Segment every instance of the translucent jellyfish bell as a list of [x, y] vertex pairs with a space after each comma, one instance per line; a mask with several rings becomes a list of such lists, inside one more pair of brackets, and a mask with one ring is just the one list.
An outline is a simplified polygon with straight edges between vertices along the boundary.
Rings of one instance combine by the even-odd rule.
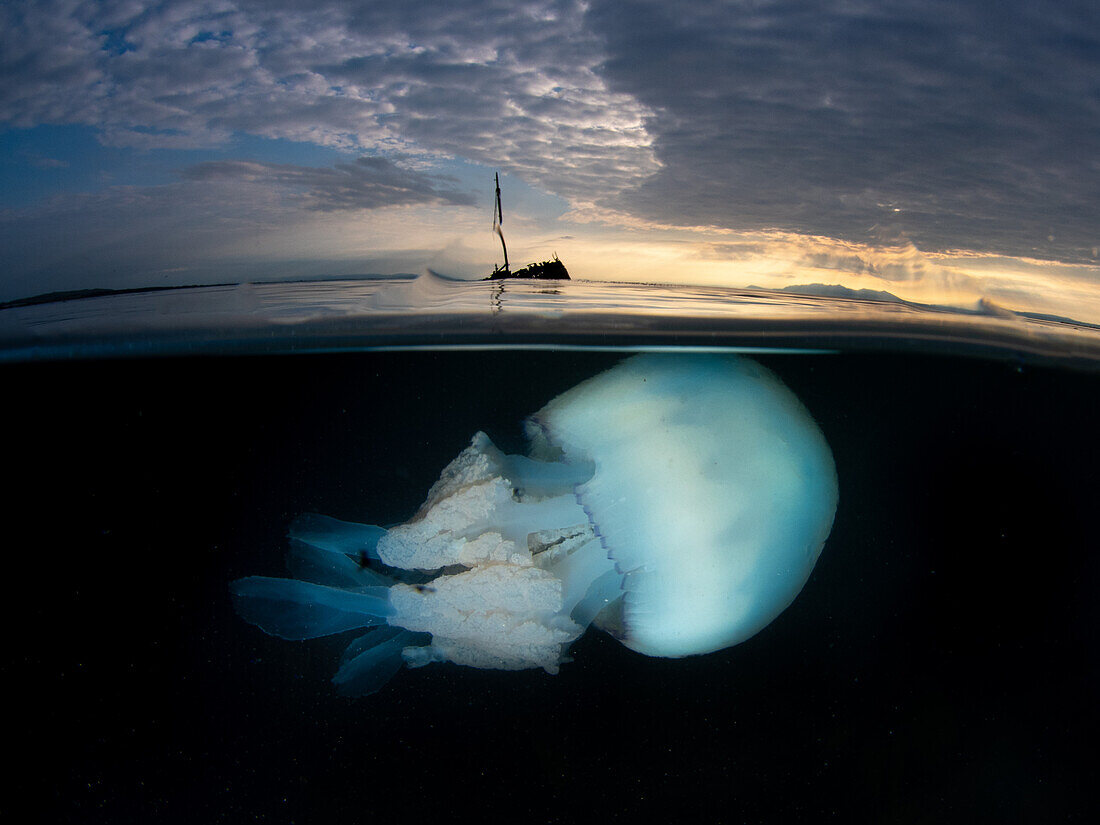
[[742, 356], [640, 354], [558, 396], [527, 422], [530, 456], [504, 455], [482, 432], [444, 470], [413, 519], [389, 530], [308, 514], [294, 523], [289, 565], [298, 579], [244, 578], [232, 585], [240, 615], [273, 635], [299, 640], [357, 628], [371, 628], [352, 643], [334, 680], [343, 692], [360, 696], [378, 690], [401, 666], [446, 661], [479, 668], [519, 669], [540, 667], [554, 674], [571, 644], [593, 623], [646, 656], [679, 657], [716, 651], [746, 640], [773, 620], [802, 590], [831, 528], [837, 500], [835, 465], [823, 435], [798, 399], [769, 370]]

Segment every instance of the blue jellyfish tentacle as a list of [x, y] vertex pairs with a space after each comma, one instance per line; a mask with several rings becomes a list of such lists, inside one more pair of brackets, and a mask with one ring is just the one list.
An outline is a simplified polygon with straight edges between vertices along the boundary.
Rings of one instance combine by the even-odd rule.
[[294, 578], [318, 584], [327, 585], [344, 589], [361, 589], [367, 587], [387, 587], [395, 581], [392, 577], [384, 575], [368, 567], [359, 559], [354, 559], [344, 554], [327, 551], [298, 539], [292, 539], [286, 557], [287, 566]]
[[343, 521], [317, 513], [305, 513], [296, 518], [289, 529], [289, 537], [328, 552], [358, 558], [379, 559], [377, 548], [378, 541], [387, 532], [385, 528], [372, 525]]
[[395, 613], [390, 603], [388, 588], [378, 587], [349, 590], [291, 579], [251, 576], [232, 582], [231, 591], [237, 612], [246, 620], [272, 635], [291, 640], [302, 640], [385, 623]]
[[622, 577], [614, 568], [607, 570], [593, 581], [583, 597], [573, 609], [570, 615], [573, 622], [582, 627], [588, 627], [603, 609], [623, 596]]
[[548, 569], [561, 581], [562, 593], [562, 612], [566, 615], [572, 615], [580, 603], [585, 600], [594, 583], [602, 578], [608, 572], [614, 573], [613, 564], [601, 542], [596, 538], [592, 538], [556, 561]]
[[411, 632], [395, 626], [383, 626], [372, 630], [352, 642], [345, 651], [341, 665], [332, 680], [340, 694], [351, 697], [367, 696], [377, 692], [396, 674], [405, 663], [402, 652], [406, 647], [422, 645], [429, 638], [427, 634]]
[[542, 497], [549, 497], [571, 492], [576, 485], [590, 479], [594, 471], [594, 465], [590, 462], [567, 463], [562, 461], [542, 461], [519, 455], [503, 455], [503, 472], [515, 485], [530, 494]]

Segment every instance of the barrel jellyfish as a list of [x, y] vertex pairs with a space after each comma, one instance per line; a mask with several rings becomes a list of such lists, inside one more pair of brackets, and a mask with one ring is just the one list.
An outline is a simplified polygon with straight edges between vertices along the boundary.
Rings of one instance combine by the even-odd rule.
[[231, 587], [239, 615], [272, 635], [297, 640], [365, 628], [348, 647], [333, 681], [345, 695], [367, 695], [380, 689], [403, 664], [416, 667], [436, 662], [509, 670], [540, 668], [555, 674], [570, 645], [593, 624], [640, 654], [677, 658], [721, 650], [753, 636], [783, 611], [803, 588], [830, 532], [838, 496], [834, 461], [822, 433], [795, 395], [770, 371], [744, 356], [646, 354], [633, 357], [561, 394], [526, 421], [529, 455], [505, 455], [482, 432], [446, 467], [412, 520], [387, 529], [308, 514], [291, 525], [288, 564], [295, 578], [246, 577]]

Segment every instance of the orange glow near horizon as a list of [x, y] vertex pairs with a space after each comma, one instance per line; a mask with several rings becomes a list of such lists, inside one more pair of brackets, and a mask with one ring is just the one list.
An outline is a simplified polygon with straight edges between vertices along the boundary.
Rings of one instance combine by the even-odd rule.
[[[1072, 264], [967, 251], [925, 252], [910, 245], [882, 246], [786, 232], [740, 232], [710, 227], [653, 226], [619, 216], [603, 216], [597, 221], [575, 211], [554, 220], [518, 214], [509, 215], [507, 237], [512, 264], [516, 267], [557, 254], [576, 280], [776, 289], [821, 285], [883, 294], [914, 303], [971, 309], [983, 307], [1056, 316], [1088, 324], [1100, 324], [1100, 265]], [[427, 269], [463, 279], [484, 278], [503, 257], [483, 210], [466, 207], [396, 207], [355, 215], [317, 214], [297, 223], [272, 228], [243, 247], [218, 250], [229, 255], [328, 260], [331, 275], [415, 273]]]

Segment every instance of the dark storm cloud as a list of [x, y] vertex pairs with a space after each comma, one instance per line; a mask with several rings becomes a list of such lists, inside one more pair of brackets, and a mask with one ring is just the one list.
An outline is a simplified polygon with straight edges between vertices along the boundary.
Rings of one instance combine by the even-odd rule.
[[390, 159], [377, 157], [362, 157], [351, 163], [341, 163], [329, 168], [310, 167], [249, 161], [214, 161], [197, 164], [184, 170], [183, 177], [191, 181], [222, 182], [238, 180], [256, 184], [269, 184], [301, 192], [308, 208], [323, 211], [370, 209], [386, 206], [428, 204], [473, 205], [475, 200], [471, 194], [454, 191], [451, 180], [401, 168]]
[[614, 90], [629, 94], [657, 113], [646, 122], [663, 169], [627, 196], [607, 204], [663, 222], [746, 228], [777, 228], [863, 240], [910, 238], [923, 248], [963, 247], [1094, 261], [1100, 236], [1100, 6], [1086, 2], [934, 2], [914, 0], [875, 3], [771, 0], [717, 4], [668, 0], [593, 0], [587, 22], [605, 38], [609, 56], [601, 69]]

